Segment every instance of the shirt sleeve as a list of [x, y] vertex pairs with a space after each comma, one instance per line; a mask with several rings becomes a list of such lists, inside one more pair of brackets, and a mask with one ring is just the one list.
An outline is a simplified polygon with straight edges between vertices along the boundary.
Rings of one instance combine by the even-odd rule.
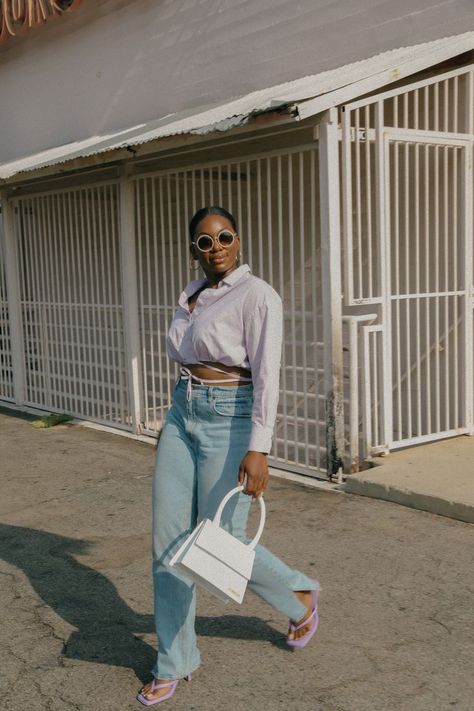
[[171, 322], [168, 328], [166, 338], [166, 354], [170, 360], [179, 364], [180, 362], [180, 356], [178, 350], [178, 345], [182, 337], [182, 326], [183, 320], [182, 307], [178, 306], [174, 314]]
[[254, 451], [259, 451], [267, 454], [271, 451], [274, 425], [276, 420], [279, 392], [283, 329], [283, 307], [281, 298], [276, 291], [272, 294], [265, 294], [258, 305], [246, 317], [244, 327], [246, 349], [252, 374], [253, 390], [252, 429], [248, 449]]

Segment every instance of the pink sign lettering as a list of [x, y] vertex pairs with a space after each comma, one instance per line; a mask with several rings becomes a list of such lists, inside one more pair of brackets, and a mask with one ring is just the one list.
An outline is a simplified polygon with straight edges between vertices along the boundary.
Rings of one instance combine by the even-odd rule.
[[20, 36], [25, 34], [35, 26], [41, 25], [50, 20], [66, 13], [74, 11], [82, 0], [0, 0], [0, 46], [4, 44], [11, 36]]

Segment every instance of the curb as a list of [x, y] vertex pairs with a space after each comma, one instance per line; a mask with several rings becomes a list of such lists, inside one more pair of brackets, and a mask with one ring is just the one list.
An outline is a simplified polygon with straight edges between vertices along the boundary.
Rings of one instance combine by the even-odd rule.
[[352, 474], [346, 481], [343, 487], [345, 492], [384, 500], [447, 517], [469, 523], [474, 523], [474, 507], [461, 502], [447, 499], [421, 492], [399, 488], [388, 483], [377, 482]]

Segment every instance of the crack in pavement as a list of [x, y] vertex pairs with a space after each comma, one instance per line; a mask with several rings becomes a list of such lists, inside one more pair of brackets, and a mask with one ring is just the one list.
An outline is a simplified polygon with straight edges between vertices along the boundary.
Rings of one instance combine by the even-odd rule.
[[436, 623], [445, 629], [448, 633], [448, 634], [452, 634], [452, 632], [450, 628], [445, 624], [439, 620], [434, 616], [428, 616], [427, 619], [431, 621]]

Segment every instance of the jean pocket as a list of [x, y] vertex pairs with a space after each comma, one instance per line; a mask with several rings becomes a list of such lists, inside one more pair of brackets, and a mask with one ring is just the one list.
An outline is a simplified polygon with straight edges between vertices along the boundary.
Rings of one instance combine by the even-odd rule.
[[235, 397], [217, 398], [213, 400], [212, 405], [214, 411], [220, 415], [230, 417], [245, 417], [250, 418], [252, 414], [253, 400], [251, 397], [244, 396], [246, 397]]

